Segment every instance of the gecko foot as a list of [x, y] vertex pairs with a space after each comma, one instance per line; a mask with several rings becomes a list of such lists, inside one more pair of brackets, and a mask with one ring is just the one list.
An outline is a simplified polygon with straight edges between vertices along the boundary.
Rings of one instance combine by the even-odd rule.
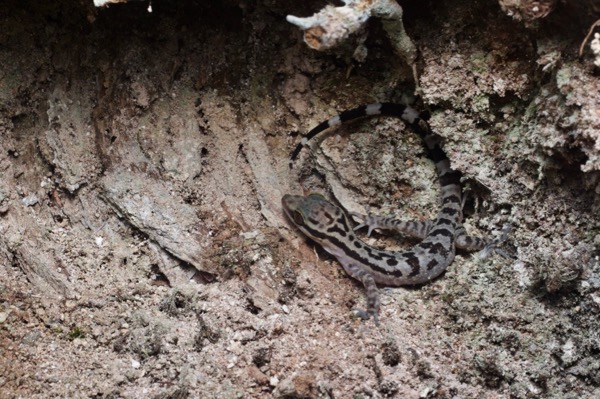
[[507, 252], [501, 248], [508, 240], [509, 234], [512, 229], [510, 225], [507, 224], [503, 226], [502, 233], [501, 237], [497, 239], [490, 241], [478, 254], [479, 259], [485, 259], [493, 253], [495, 253], [507, 259], [512, 259], [513, 257]]
[[354, 231], [358, 230], [364, 227], [368, 227], [367, 236], [370, 236], [374, 229], [382, 228], [385, 227], [385, 218], [380, 216], [369, 213], [367, 215], [363, 215], [358, 213], [352, 212], [351, 215], [355, 217], [362, 222], [354, 228]]
[[373, 319], [376, 326], [380, 325], [379, 319], [377, 314], [366, 311], [362, 309], [354, 309], [352, 312], [353, 316], [361, 319], [365, 321], [369, 320], [373, 315]]

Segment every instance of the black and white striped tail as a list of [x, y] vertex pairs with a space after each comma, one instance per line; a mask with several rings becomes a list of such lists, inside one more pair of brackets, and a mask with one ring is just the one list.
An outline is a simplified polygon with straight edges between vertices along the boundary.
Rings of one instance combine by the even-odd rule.
[[411, 107], [405, 105], [393, 103], [379, 103], [374, 104], [364, 105], [353, 109], [347, 110], [318, 125], [306, 134], [295, 148], [291, 154], [289, 164], [290, 168], [293, 168], [293, 163], [298, 156], [304, 146], [313, 138], [320, 133], [330, 128], [362, 117], [378, 115], [396, 117], [400, 118], [416, 132], [423, 140], [429, 157], [435, 162], [446, 158], [446, 155], [438, 144], [436, 140], [426, 140], [431, 133], [426, 123], [428, 113], [420, 113]]

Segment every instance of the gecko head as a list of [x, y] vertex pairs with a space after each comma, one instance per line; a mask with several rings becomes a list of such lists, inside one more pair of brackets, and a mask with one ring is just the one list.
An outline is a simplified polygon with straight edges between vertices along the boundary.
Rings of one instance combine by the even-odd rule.
[[346, 216], [341, 209], [328, 201], [322, 195], [313, 193], [306, 196], [290, 195], [285, 195], [282, 199], [282, 205], [285, 212], [289, 219], [306, 235], [312, 238], [318, 242], [322, 241], [321, 237], [327, 234], [327, 230], [342, 220], [347, 224]]

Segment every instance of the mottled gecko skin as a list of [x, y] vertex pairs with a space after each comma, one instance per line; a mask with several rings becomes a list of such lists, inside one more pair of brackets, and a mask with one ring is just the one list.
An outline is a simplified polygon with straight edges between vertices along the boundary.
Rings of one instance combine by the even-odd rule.
[[[282, 199], [282, 206], [289, 219], [307, 236], [317, 242], [337, 259], [349, 275], [363, 283], [367, 292], [367, 317], [372, 316], [378, 325], [379, 297], [376, 285], [395, 286], [422, 284], [440, 275], [453, 261], [456, 247], [472, 250], [479, 250], [490, 244], [489, 240], [467, 236], [462, 225], [462, 194], [459, 172], [453, 170], [446, 155], [440, 146], [438, 137], [431, 132], [426, 122], [413, 108], [399, 104], [383, 103], [362, 106], [342, 113], [318, 125], [303, 138], [291, 155], [290, 167], [308, 141], [322, 131], [351, 120], [370, 115], [379, 115], [399, 117], [421, 137], [428, 156], [435, 164], [441, 189], [442, 207], [435, 220], [424, 222], [405, 222], [373, 215], [359, 216], [364, 222], [353, 230], [348, 217], [339, 207], [329, 202], [321, 194], [311, 194], [307, 196], [285, 195]], [[376, 228], [394, 230], [424, 239], [407, 251], [399, 252], [380, 250], [365, 243], [354, 234], [354, 230], [368, 226], [368, 235]]]

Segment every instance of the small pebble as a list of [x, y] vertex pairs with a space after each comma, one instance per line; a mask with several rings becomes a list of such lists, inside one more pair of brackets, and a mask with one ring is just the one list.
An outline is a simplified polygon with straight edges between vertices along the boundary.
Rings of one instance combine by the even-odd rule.
[[32, 206], [39, 202], [39, 201], [36, 195], [34, 194], [32, 194], [28, 196], [23, 198], [21, 201], [25, 206]]

